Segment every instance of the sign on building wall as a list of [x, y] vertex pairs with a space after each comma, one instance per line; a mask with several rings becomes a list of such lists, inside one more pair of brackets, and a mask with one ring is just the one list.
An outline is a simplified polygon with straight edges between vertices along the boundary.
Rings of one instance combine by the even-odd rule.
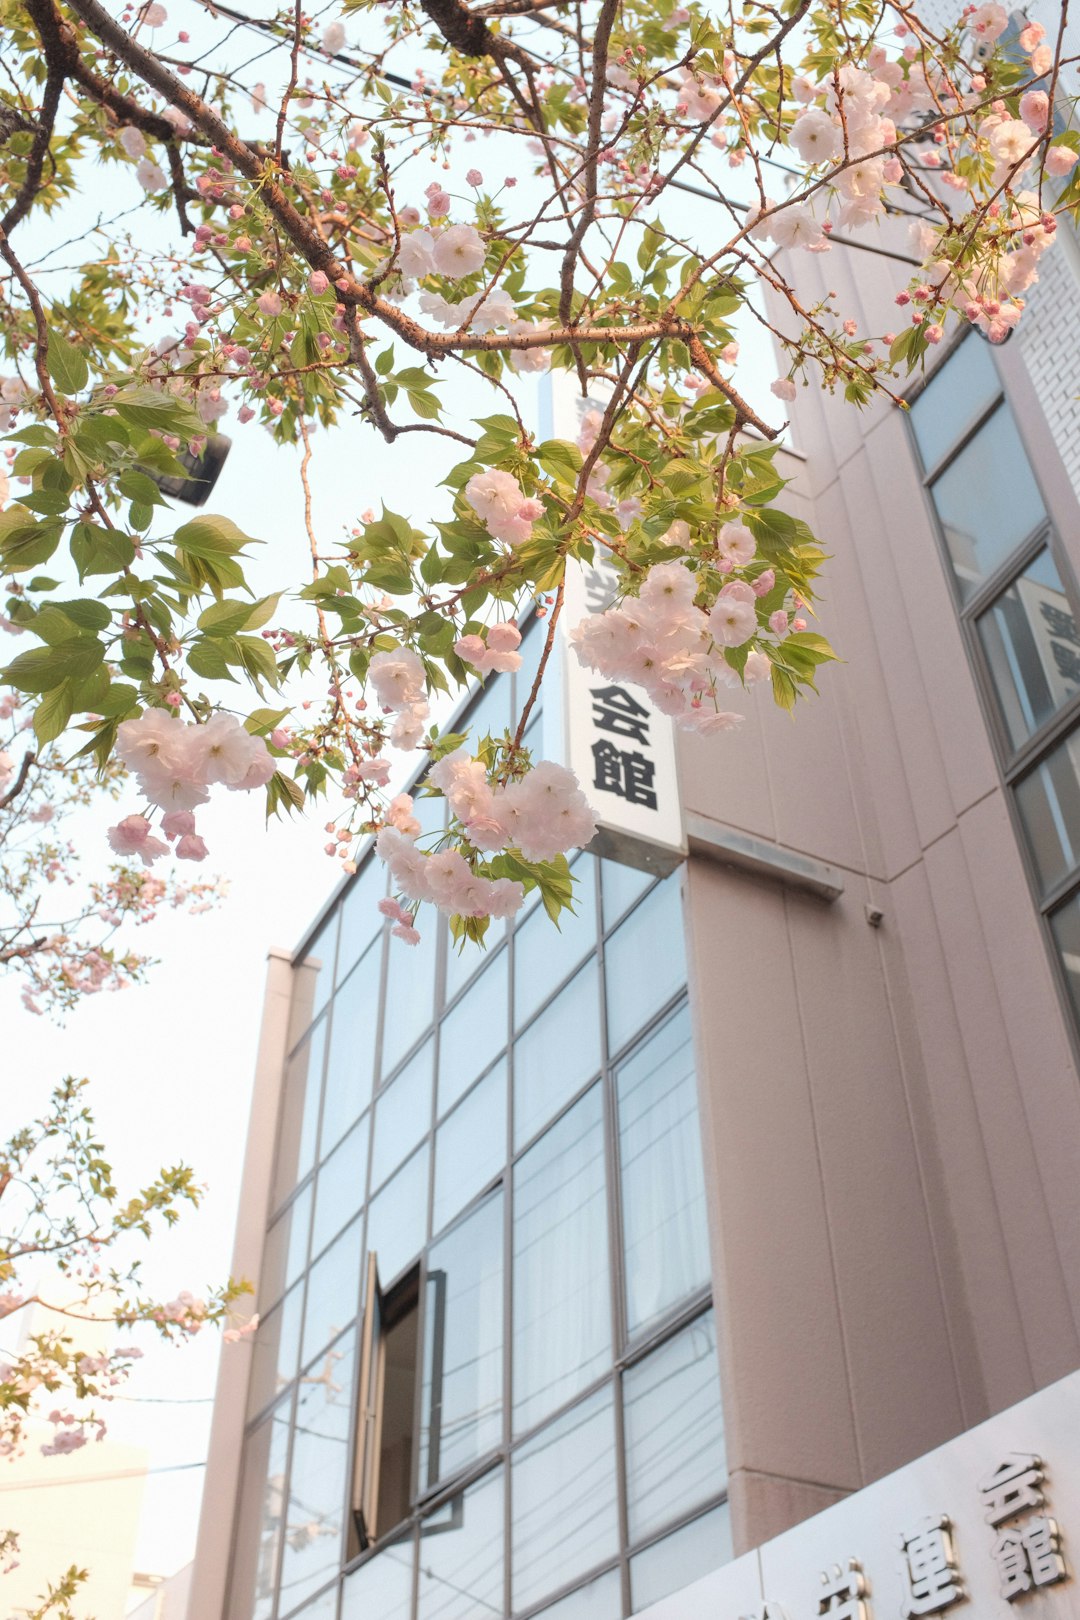
[[[619, 576], [599, 557], [592, 565], [568, 562], [558, 645], [557, 687], [561, 711], [561, 756], [575, 773], [599, 817], [598, 837], [590, 847], [597, 854], [661, 874], [671, 871], [687, 855], [676, 760], [674, 723], [652, 705], [642, 688], [598, 675], [580, 664], [569, 641], [570, 632], [587, 614], [603, 612], [614, 602]], [[582, 401], [575, 396], [568, 374], [556, 374], [551, 416], [556, 437], [576, 441], [583, 409], [603, 408], [602, 401]]]
[[1080, 1375], [1079, 1371], [642, 1612], [650, 1620], [902, 1620], [948, 1613], [950, 1620], [1074, 1620], [1080, 1615], [1080, 1586], [1076, 1574], [1080, 1542]]

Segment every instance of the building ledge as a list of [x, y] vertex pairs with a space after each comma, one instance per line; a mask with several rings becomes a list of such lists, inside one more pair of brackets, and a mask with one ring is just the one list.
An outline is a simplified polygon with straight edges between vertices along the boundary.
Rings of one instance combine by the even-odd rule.
[[686, 814], [686, 832], [691, 855], [708, 858], [744, 871], [812, 893], [830, 902], [835, 901], [844, 891], [843, 873], [832, 865], [724, 825], [689, 810]]

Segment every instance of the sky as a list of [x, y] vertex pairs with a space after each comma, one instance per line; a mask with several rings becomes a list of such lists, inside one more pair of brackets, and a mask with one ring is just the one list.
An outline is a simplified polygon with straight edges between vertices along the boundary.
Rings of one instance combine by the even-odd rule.
[[[59, 1077], [70, 1072], [92, 1077], [92, 1101], [121, 1186], [140, 1183], [163, 1163], [188, 1162], [208, 1189], [201, 1207], [144, 1250], [147, 1285], [168, 1299], [184, 1288], [202, 1293], [228, 1274], [268, 948], [293, 948], [340, 878], [340, 867], [323, 853], [325, 815], [313, 814], [265, 827], [257, 796], [218, 793], [198, 816], [211, 855], [199, 875], [222, 874], [229, 882], [228, 899], [207, 915], [168, 914], [132, 935], [132, 942], [158, 959], [146, 986], [88, 999], [59, 1026], [25, 1012], [13, 983], [0, 984], [0, 1022], [16, 1057], [0, 1095], [0, 1128], [6, 1133], [32, 1116]], [[202, 1473], [206, 1446], [220, 1340], [209, 1331], [184, 1347], [150, 1349], [109, 1416], [115, 1438], [147, 1446], [150, 1464], [135, 1567], [168, 1576], [193, 1556]], [[380, 501], [420, 523], [448, 512], [450, 496], [437, 483], [459, 454], [448, 441], [409, 437], [390, 450], [371, 428], [353, 420], [316, 437], [312, 476], [316, 527], [323, 550]], [[207, 509], [226, 514], [264, 544], [252, 552], [251, 585], [258, 594], [279, 588], [283, 579], [305, 579], [310, 566], [296, 451], [276, 445], [258, 424], [238, 428], [233, 414], [219, 424], [234, 446]], [[137, 806], [133, 788], [119, 806], [100, 806], [69, 823], [88, 871], [106, 866], [105, 827]], [[745, 347], [740, 386], [779, 414], [767, 391], [776, 369], [764, 332], [752, 321], [739, 333]], [[507, 172], [508, 155], [494, 143], [460, 146], [449, 174], [438, 173], [451, 192], [467, 195], [463, 171], [477, 164], [492, 189]], [[104, 183], [90, 162], [81, 201], [63, 215], [64, 236], [93, 222]], [[662, 218], [676, 234], [703, 237], [699, 200], [666, 200]], [[107, 170], [110, 211], [140, 200], [134, 174]], [[469, 412], [471, 391], [449, 378], [441, 392], [455, 416]], [[171, 18], [199, 38], [196, 10], [168, 1]], [[418, 205], [431, 172], [424, 166], [415, 177], [414, 200]], [[486, 392], [477, 402], [482, 412], [497, 409]], [[39, 252], [51, 244], [44, 232], [33, 243]], [[346, 22], [352, 40], [362, 25], [355, 19]], [[270, 76], [265, 63], [250, 76]]]

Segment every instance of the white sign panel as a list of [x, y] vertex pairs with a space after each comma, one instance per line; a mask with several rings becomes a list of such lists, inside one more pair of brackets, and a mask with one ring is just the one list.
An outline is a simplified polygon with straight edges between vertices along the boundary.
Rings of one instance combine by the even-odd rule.
[[[599, 855], [650, 871], [668, 873], [685, 858], [687, 849], [677, 772], [675, 727], [671, 718], [658, 712], [641, 688], [623, 681], [615, 682], [581, 666], [569, 641], [570, 631], [589, 614], [602, 612], [613, 604], [618, 584], [617, 572], [600, 556], [591, 566], [569, 560], [566, 573], [565, 598], [559, 627], [557, 684], [561, 701], [561, 759], [574, 772], [599, 818], [599, 832], [590, 848]], [[575, 443], [585, 411], [604, 409], [604, 398], [581, 400], [568, 373], [556, 373], [550, 381], [553, 435]]]
[[1078, 1620], [1080, 1612], [1080, 1376], [1077, 1372], [640, 1613], [638, 1620], [902, 1620], [947, 1613], [950, 1620]]

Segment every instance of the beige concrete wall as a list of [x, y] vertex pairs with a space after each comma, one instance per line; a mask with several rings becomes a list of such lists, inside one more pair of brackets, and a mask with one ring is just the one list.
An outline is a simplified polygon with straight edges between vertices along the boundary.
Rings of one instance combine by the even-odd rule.
[[[250, 1337], [222, 1348], [195, 1558], [187, 1607], [188, 1620], [219, 1620], [225, 1611], [233, 1529], [238, 1502], [248, 1381], [254, 1340]], [[291, 1021], [294, 1017], [294, 972], [288, 952], [274, 950], [269, 953], [266, 991], [256, 1064], [231, 1275], [258, 1284], [272, 1182], [275, 1137], [285, 1057], [290, 1044]], [[297, 986], [297, 1000], [306, 987]]]
[[[834, 904], [692, 857], [687, 918], [697, 1019], [737, 1550], [750, 1547], [1080, 1365], [1080, 1094], [1075, 1057], [901, 413], [884, 403], [861, 415], [808, 389], [793, 407], [802, 461], [786, 506], [809, 521], [831, 554], [820, 619], [846, 662], [822, 673], [820, 699], [801, 706], [795, 722], [759, 702], [741, 733], [712, 743], [686, 739], [680, 761], [688, 809], [841, 869], [846, 891]], [[800, 290], [812, 301], [829, 287], [868, 332], [898, 324], [892, 298], [906, 268], [836, 251], [800, 265]], [[1030, 443], [1049, 443], [1019, 347], [1000, 358]], [[1062, 533], [1080, 537], [1071, 480], [1059, 462], [1039, 471]], [[867, 925], [867, 904], [884, 912], [880, 929]]]

